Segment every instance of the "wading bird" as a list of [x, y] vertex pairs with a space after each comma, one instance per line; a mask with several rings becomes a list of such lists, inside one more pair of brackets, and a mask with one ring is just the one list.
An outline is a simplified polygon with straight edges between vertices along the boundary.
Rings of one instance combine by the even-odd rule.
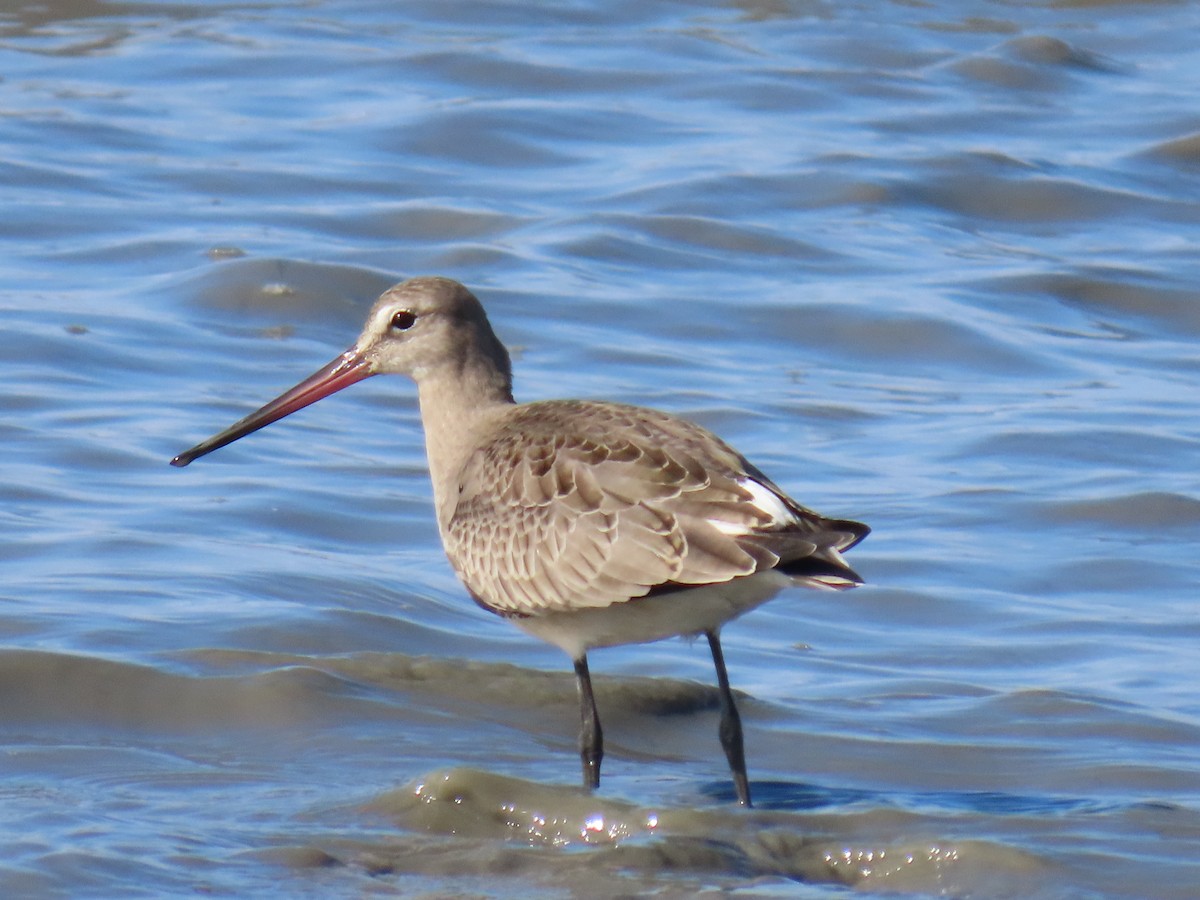
[[377, 300], [355, 345], [322, 369], [244, 419], [171, 460], [179, 467], [373, 374], [406, 374], [417, 384], [439, 531], [449, 560], [477, 604], [565, 651], [573, 660], [581, 706], [580, 749], [584, 788], [598, 788], [604, 748], [586, 655], [593, 648], [654, 641], [677, 635], [706, 635], [715, 665], [720, 699], [719, 734], [740, 803], [750, 806], [740, 719], [729, 684], [719, 637], [720, 626], [791, 585], [838, 589], [862, 583], [840, 554], [867, 536], [869, 527], [854, 521], [825, 518], [795, 502], [752, 464], [712, 433], [691, 422], [654, 410], [610, 402], [555, 400], [517, 404], [512, 397], [510, 360], [476, 297], [460, 283], [440, 277], [422, 277], [396, 284]]

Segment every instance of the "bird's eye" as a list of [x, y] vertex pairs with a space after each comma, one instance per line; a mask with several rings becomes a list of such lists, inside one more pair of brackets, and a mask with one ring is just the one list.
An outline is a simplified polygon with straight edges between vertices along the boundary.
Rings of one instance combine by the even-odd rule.
[[394, 331], [405, 331], [411, 328], [415, 323], [417, 319], [416, 314], [410, 310], [404, 309], [394, 313], [391, 319], [389, 327]]

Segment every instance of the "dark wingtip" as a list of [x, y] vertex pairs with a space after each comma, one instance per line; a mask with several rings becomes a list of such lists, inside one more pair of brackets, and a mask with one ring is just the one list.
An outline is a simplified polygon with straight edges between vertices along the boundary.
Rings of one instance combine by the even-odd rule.
[[824, 520], [823, 525], [827, 530], [844, 532], [851, 535], [851, 541], [837, 548], [840, 552], [844, 552], [854, 547], [871, 533], [871, 528], [863, 523], [851, 520]]
[[779, 570], [792, 577], [819, 579], [828, 578], [844, 581], [843, 585], [825, 581], [826, 586], [842, 589], [865, 583], [863, 578], [854, 570], [840, 560], [834, 561], [814, 555], [782, 563], [778, 566]]

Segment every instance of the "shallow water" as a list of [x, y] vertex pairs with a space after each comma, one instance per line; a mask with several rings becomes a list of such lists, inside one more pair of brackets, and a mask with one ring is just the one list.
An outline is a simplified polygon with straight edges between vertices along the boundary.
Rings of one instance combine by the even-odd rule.
[[[83, 896], [407, 894], [509, 896], [694, 895], [840, 897], [846, 890], [982, 897], [1193, 897], [1200, 893], [1200, 705], [1196, 688], [1200, 337], [1200, 116], [1196, 112], [1200, 10], [1176, 3], [576, 3], [549, 8], [503, 3], [70, 3], [8, 4], [0, 14], [0, 182], [4, 193], [0, 416], [0, 895]], [[369, 300], [394, 280], [423, 272], [450, 275], [474, 287], [515, 356], [519, 397], [597, 396], [662, 407], [714, 427], [809, 506], [874, 526], [852, 561], [871, 583], [849, 594], [791, 591], [725, 629], [726, 656], [741, 701], [756, 810], [738, 810], [716, 737], [716, 699], [707, 648], [681, 641], [600, 651], [591, 659], [609, 752], [599, 795], [579, 793], [574, 686], [567, 660], [472, 605], [444, 562], [432, 518], [414, 391], [401, 379], [374, 379], [180, 471], [166, 460], [299, 380], [352, 341]]]

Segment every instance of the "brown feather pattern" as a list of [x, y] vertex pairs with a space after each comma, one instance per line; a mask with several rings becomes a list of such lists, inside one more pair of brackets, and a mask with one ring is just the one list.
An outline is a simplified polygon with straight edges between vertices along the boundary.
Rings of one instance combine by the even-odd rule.
[[[448, 556], [477, 601], [500, 614], [522, 616], [619, 604], [664, 587], [723, 583], [796, 559], [818, 557], [858, 580], [836, 554], [865, 534], [838, 529], [846, 523], [829, 521], [793, 502], [733, 449], [700, 426], [654, 410], [611, 403], [580, 401], [548, 401], [509, 407], [468, 458], [459, 477], [457, 502], [447, 522], [444, 534]], [[738, 482], [752, 479], [776, 494], [792, 518], [782, 524], [755, 504], [753, 495]]]

